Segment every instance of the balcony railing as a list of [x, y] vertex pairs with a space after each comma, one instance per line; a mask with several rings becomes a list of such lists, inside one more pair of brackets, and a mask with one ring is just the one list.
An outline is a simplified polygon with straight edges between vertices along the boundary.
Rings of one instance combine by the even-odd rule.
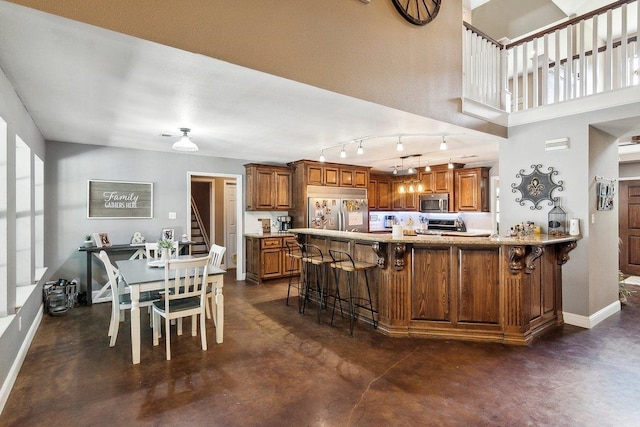
[[493, 40], [468, 24], [464, 24], [463, 96], [483, 104], [508, 112], [515, 112], [639, 85], [640, 47], [637, 37], [640, 20], [640, 10], [637, 0], [622, 0], [505, 45]]

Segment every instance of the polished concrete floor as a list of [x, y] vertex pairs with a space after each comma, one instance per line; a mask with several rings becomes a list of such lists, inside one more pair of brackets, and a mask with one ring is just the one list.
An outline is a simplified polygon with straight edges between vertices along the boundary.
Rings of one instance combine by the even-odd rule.
[[0, 419], [0, 426], [465, 426], [640, 426], [640, 291], [633, 296], [622, 310], [590, 331], [567, 325], [527, 347], [422, 339], [385, 337], [363, 322], [357, 322], [353, 339], [348, 336], [348, 322], [345, 318], [331, 328], [325, 312], [322, 324], [317, 324], [313, 307], [305, 316], [299, 315], [296, 304], [285, 306], [286, 282], [272, 283], [259, 287], [227, 279], [225, 287], [225, 319], [224, 344], [216, 344], [213, 325], [208, 330], [209, 350], [202, 352], [199, 338], [188, 335], [172, 338], [172, 361], [166, 361], [163, 343], [153, 348], [150, 328], [143, 325], [141, 365], [131, 365], [129, 319], [121, 325], [116, 347], [108, 348], [109, 303], [76, 308], [62, 318], [45, 315]]

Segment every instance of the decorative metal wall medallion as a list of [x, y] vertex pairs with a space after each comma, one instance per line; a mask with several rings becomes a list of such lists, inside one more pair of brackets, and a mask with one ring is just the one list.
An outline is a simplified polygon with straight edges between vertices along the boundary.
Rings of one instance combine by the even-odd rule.
[[522, 196], [515, 200], [523, 207], [528, 200], [534, 204], [529, 208], [533, 210], [538, 210], [542, 209], [541, 202], [547, 200], [549, 205], [553, 205], [553, 198], [551, 195], [554, 189], [560, 191], [564, 191], [563, 181], [553, 182], [552, 176], [559, 173], [552, 167], [547, 168], [549, 172], [545, 173], [541, 172], [542, 164], [532, 165], [533, 171], [529, 174], [525, 174], [525, 170], [522, 168], [515, 178], [521, 178], [520, 184], [514, 183], [511, 184], [513, 194], [520, 190]]

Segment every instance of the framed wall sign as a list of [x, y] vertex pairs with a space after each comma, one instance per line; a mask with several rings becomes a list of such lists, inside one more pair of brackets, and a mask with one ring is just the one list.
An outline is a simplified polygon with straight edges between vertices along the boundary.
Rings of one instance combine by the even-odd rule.
[[153, 218], [153, 183], [114, 181], [88, 180], [88, 189], [87, 216], [94, 219], [103, 218]]

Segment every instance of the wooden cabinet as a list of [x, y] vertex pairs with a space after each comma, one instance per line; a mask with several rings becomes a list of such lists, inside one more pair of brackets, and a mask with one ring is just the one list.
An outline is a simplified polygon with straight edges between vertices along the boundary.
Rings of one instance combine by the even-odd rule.
[[306, 164], [306, 185], [314, 185], [339, 186], [339, 170], [337, 167], [329, 166], [325, 166], [321, 164]]
[[489, 212], [489, 167], [479, 167], [477, 168], [459, 169], [455, 171], [455, 186], [454, 209], [457, 211]]
[[246, 246], [246, 280], [254, 283], [261, 284], [265, 280], [274, 279], [300, 274], [300, 264], [299, 260], [294, 260], [293, 270], [290, 271], [291, 258], [286, 256], [287, 248], [287, 241], [295, 241], [295, 237], [289, 236], [285, 237], [277, 236], [253, 237], [245, 236]]
[[391, 189], [392, 193], [392, 209], [395, 210], [413, 211], [417, 210], [418, 198], [418, 193], [407, 193], [409, 192], [401, 193], [400, 190], [400, 185], [406, 185], [404, 180], [399, 179], [392, 181]]
[[392, 191], [390, 178], [383, 175], [370, 175], [368, 191], [369, 207], [370, 210], [388, 210], [392, 209]]
[[293, 177], [291, 171], [285, 167], [272, 166], [255, 164], [247, 164], [245, 167], [247, 179], [247, 189], [246, 194], [247, 206], [247, 210], [253, 211], [258, 210], [288, 210], [292, 208], [292, 191]]

